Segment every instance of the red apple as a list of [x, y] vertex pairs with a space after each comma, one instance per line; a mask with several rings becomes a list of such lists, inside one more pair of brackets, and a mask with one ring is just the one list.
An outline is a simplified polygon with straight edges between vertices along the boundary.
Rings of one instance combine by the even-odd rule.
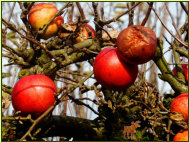
[[134, 25], [136, 26], [131, 26], [127, 28], [120, 32], [120, 34], [118, 35], [116, 43], [118, 50], [122, 56], [123, 59], [128, 62], [134, 64], [142, 64], [147, 62], [150, 61], [155, 54], [156, 50], [157, 39], [155, 34], [153, 30], [149, 28], [141, 26], [142, 25]]
[[53, 81], [48, 77], [44, 75], [40, 75], [38, 74], [36, 75], [29, 75], [22, 78], [16, 83], [13, 89], [12, 94], [12, 102], [13, 106], [16, 111], [21, 111], [22, 114], [31, 114], [36, 116], [39, 115], [44, 112], [51, 106], [54, 104], [55, 100], [54, 93], [57, 93], [57, 89]]
[[179, 112], [183, 113], [184, 116], [186, 121], [188, 121], [188, 93], [184, 93], [180, 95], [173, 99], [172, 103], [171, 104], [170, 110], [173, 112], [174, 111], [175, 112]]
[[[54, 5], [46, 3], [41, 3], [39, 4], [38, 4], [31, 9], [28, 14], [28, 19], [31, 26], [34, 30], [39, 31], [37, 30], [42, 29], [44, 25], [48, 23], [56, 13], [58, 11], [56, 7]], [[62, 16], [58, 16], [53, 20], [47, 28], [47, 29], [44, 34], [41, 38], [46, 39], [47, 39], [53, 36], [57, 33], [61, 26], [60, 26], [64, 21]]]
[[[185, 81], [188, 82], [188, 64], [182, 64], [182, 70], [184, 74], [185, 78]], [[177, 76], [176, 66], [173, 70], [173, 73]]]
[[178, 133], [174, 136], [173, 141], [188, 141], [188, 130], [184, 130], [186, 131], [180, 132]]
[[103, 86], [109, 89], [116, 90], [122, 90], [126, 89], [132, 85], [135, 81], [138, 73], [138, 66], [136, 65], [127, 63], [122, 60], [117, 53], [117, 48], [112, 47], [108, 47], [101, 51], [97, 56], [94, 62], [94, 74], [97, 81], [99, 83]]

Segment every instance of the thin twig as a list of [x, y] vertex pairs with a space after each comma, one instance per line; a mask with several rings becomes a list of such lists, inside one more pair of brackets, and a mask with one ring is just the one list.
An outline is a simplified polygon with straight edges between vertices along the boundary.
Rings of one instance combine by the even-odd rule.
[[[172, 120], [168, 119], [168, 124], [167, 128], [168, 126], [167, 130], [170, 131], [172, 123]], [[168, 140], [166, 141], [170, 141], [170, 133], [167, 133], [166, 139]]]
[[84, 77], [89, 73], [87, 72], [81, 73], [73, 71], [68, 71], [60, 70], [56, 73], [62, 73], [69, 74], [76, 75]]
[[36, 119], [28, 130], [24, 135], [19, 141], [24, 141], [25, 139], [31, 132], [34, 128], [39, 122], [39, 121], [45, 117], [47, 115], [54, 109], [55, 105], [52, 106], [40, 116]]
[[6, 45], [3, 41], [1, 46], [7, 50], [8, 50], [10, 54], [12, 54], [16, 55], [20, 57], [21, 57], [23, 56], [19, 53], [21, 52], [19, 52], [13, 48], [7, 45]]
[[141, 24], [143, 27], [145, 25], [150, 15], [153, 4], [153, 2], [150, 2], [148, 10], [146, 15]]
[[68, 8], [68, 13], [67, 20], [68, 18], [68, 23], [72, 23], [73, 22], [73, 18], [74, 8], [74, 3], [72, 1], [71, 6], [71, 8]]
[[181, 6], [184, 10], [187, 15], [188, 15], [188, 11], [183, 2], [180, 2]]
[[[59, 77], [70, 81], [76, 83], [80, 82], [79, 81], [68, 77], [66, 76], [61, 75], [57, 74]], [[59, 81], [61, 81], [60, 79]]]
[[27, 30], [26, 34], [27, 33], [26, 35], [29, 36], [31, 36], [31, 29], [28, 19], [27, 20], [28, 13], [33, 5], [34, 5], [35, 2], [31, 2], [27, 8], [26, 10], [23, 4], [23, 2], [18, 2], [21, 10], [22, 10], [22, 12], [20, 16], [21, 19], [25, 25], [25, 26]]
[[[176, 47], [175, 50], [176, 51], [181, 55], [186, 57], [187, 59], [188, 57], [188, 51], [183, 49], [184, 48]], [[173, 44], [169, 41], [168, 40], [164, 35], [165, 40], [169, 43], [170, 47], [169, 48], [166, 52], [162, 53], [164, 54], [169, 51], [170, 51], [171, 48], [172, 50]]]
[[[161, 19], [159, 15], [158, 15], [156, 11], [152, 6], [152, 9], [162, 24], [169, 33], [179, 42], [185, 47], [188, 48], [188, 45], [186, 44], [175, 36], [167, 27]], [[149, 3], [148, 2], [148, 4], [149, 4]]]
[[[96, 2], [92, 2], [92, 4], [94, 12], [94, 22], [99, 23], [100, 19], [99, 13], [98, 10], [98, 3]], [[96, 34], [97, 39], [99, 37], [101, 37], [102, 33], [100, 29], [99, 30], [99, 25], [98, 27], [96, 23], [95, 25], [95, 29], [98, 34]], [[99, 33], [99, 31], [100, 31], [100, 32]]]
[[101, 3], [101, 9], [100, 7], [101, 14], [100, 12], [101, 16], [101, 19], [104, 20], [104, 2]]
[[[158, 18], [156, 15], [153, 20], [153, 26], [151, 26], [153, 30], [157, 27], [157, 24]], [[164, 13], [164, 10], [163, 12], [164, 8], [163, 3], [158, 9], [158, 13], [160, 16], [160, 13]], [[160, 33], [161, 36], [164, 31], [163, 27], [162, 29], [161, 27], [161, 33], [160, 31], [161, 35]], [[157, 9], [157, 3], [154, 3], [154, 8]], [[164, 19], [167, 19], [165, 18], [166, 16], [166, 12], [164, 15]]]
[[109, 31], [107, 31], [99, 25], [94, 21], [95, 25], [97, 25], [99, 29], [103, 30], [105, 33], [106, 31], [106, 33], [112, 42], [115, 43], [116, 41], [112, 38], [108, 32]]
[[96, 111], [91, 107], [87, 104], [86, 104], [81, 101], [79, 100], [81, 99], [76, 99], [74, 98], [70, 95], [68, 95], [69, 98], [78, 105], [82, 105], [87, 107], [88, 108], [96, 114], [100, 116], [102, 115]]
[[72, 92], [78, 87], [81, 85], [88, 79], [93, 75], [93, 71], [91, 72], [87, 75], [87, 76], [74, 86], [61, 97], [58, 101], [61, 102], [64, 98], [64, 96]]
[[180, 39], [183, 41], [180, 33], [177, 27], [176, 26], [175, 21], [174, 23], [174, 19], [168, 7], [167, 3], [165, 3], [165, 6], [170, 16], [172, 21], [172, 25], [173, 25]]
[[3, 23], [6, 23], [4, 24], [8, 25], [9, 28], [14, 31], [18, 33], [21, 37], [26, 39], [30, 41], [31, 42], [32, 42], [37, 45], [41, 48], [49, 55], [50, 55], [50, 57], [54, 58], [58, 63], [59, 64], [64, 66], [63, 62], [60, 60], [55, 56], [46, 48], [45, 44], [42, 44], [36, 40], [32, 38], [30, 38], [26, 36], [25, 36], [20, 32], [11, 24], [6, 21], [7, 20], [2, 19]]
[[143, 2], [139, 2], [134, 5], [129, 9], [123, 13], [116, 17], [107, 21], [106, 21], [103, 23], [104, 25], [109, 24], [112, 22], [116, 22], [117, 18], [118, 19], [132, 10], [137, 6]]
[[[132, 9], [129, 13], [129, 22], [128, 26], [132, 26], [133, 25], [134, 15], [134, 9]], [[133, 6], [135, 3], [136, 2], [131, 2], [131, 6]], [[129, 8], [129, 4], [128, 2], [128, 6]]]
[[55, 102], [53, 106], [49, 107], [49, 109], [45, 111], [42, 115], [37, 118], [28, 130], [20, 140], [21, 141], [26, 140], [24, 139], [28, 136], [38, 123], [38, 122], [50, 113], [55, 107], [57, 105], [61, 102], [62, 102], [62, 101], [68, 94], [72, 92], [78, 87], [81, 85], [88, 79], [93, 75], [93, 71], [91, 72], [83, 79], [76, 85], [74, 86], [68, 91], [64, 94]]
[[[12, 7], [10, 11], [10, 16], [9, 14], [8, 22], [10, 22], [10, 20], [13, 14], [13, 11], [15, 7], [16, 2], [14, 2]], [[7, 25], [4, 30], [6, 31], [7, 29]]]
[[[69, 99], [68, 101], [68, 108], [69, 106], [71, 116], [74, 116], [73, 110]], [[67, 95], [67, 97], [68, 97], [68, 96]]]
[[85, 20], [86, 19], [85, 16], [84, 12], [79, 2], [76, 2], [76, 4], [79, 10], [82, 20]]
[[66, 100], [64, 102], [63, 113], [66, 117], [67, 111], [68, 100], [68, 96], [66, 96]]

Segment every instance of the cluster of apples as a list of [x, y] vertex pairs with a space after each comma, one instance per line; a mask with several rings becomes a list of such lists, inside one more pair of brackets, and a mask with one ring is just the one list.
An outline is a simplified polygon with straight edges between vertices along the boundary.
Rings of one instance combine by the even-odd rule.
[[[171, 106], [170, 110], [173, 112], [181, 112], [183, 115], [186, 122], [188, 122], [188, 93], [184, 93], [182, 94], [181, 94], [175, 98], [174, 99], [171, 104]], [[180, 132], [179, 132], [174, 136], [173, 141], [188, 141], [188, 130], [180, 130]], [[182, 65], [182, 69], [185, 79], [186, 83], [188, 83], [188, 64], [182, 64], [181, 67]], [[173, 73], [177, 76], [177, 72], [176, 67], [173, 69]]]
[[[152, 29], [138, 25], [134, 25], [136, 26], [131, 26], [123, 30], [119, 35], [116, 42], [117, 47], [108, 47], [101, 51], [95, 59], [94, 66], [94, 74], [97, 81], [103, 86], [109, 89], [118, 91], [127, 89], [135, 82], [138, 72], [138, 65], [148, 62], [155, 55], [157, 40], [156, 36]], [[31, 114], [34, 116], [38, 116], [45, 111], [51, 106], [55, 103], [55, 99], [54, 94], [57, 93], [57, 89], [53, 81], [48, 77], [44, 75], [36, 74], [38, 75], [29, 75], [22, 78], [16, 83], [13, 89], [12, 94], [12, 104], [16, 111], [20, 111], [24, 114]], [[48, 23], [58, 10], [54, 5], [46, 3], [40, 3], [35, 6], [29, 11], [28, 15], [28, 19], [30, 23], [32, 28], [37, 31], [41, 29], [44, 25]], [[175, 98], [172, 102], [170, 110], [183, 113], [186, 122], [188, 119], [188, 93], [184, 93]], [[43, 39], [47, 39], [55, 35], [61, 29], [61, 25], [65, 20], [60, 16], [58, 16], [50, 23], [45, 32], [42, 36]], [[88, 38], [89, 36], [88, 29], [91, 33], [91, 37], [95, 37], [95, 31], [91, 26], [87, 24], [82, 24], [82, 31], [76, 40], [78, 43]], [[182, 131], [176, 134], [173, 140], [177, 141], [181, 140], [182, 141], [188, 140], [188, 130]], [[185, 77], [186, 82], [188, 82], [188, 65], [182, 65], [182, 67]], [[73, 30], [75, 30], [77, 26], [72, 26]], [[66, 36], [67, 33], [62, 33], [62, 36]], [[176, 74], [176, 68], [172, 71]]]
[[[136, 79], [138, 72], [138, 64], [142, 64], [147, 62], [152, 59], [155, 54], [156, 50], [157, 39], [155, 33], [149, 28], [138, 25], [132, 26], [125, 29], [119, 34], [116, 43], [117, 47], [110, 47], [106, 48], [99, 53], [95, 59], [94, 66], [94, 74], [97, 81], [99, 83], [103, 86], [109, 89], [117, 91], [124, 90], [132, 85]], [[181, 112], [183, 115], [186, 122], [188, 121], [188, 92], [180, 95], [173, 100], [171, 104], [171, 112]], [[186, 130], [184, 131], [182, 130], [176, 134], [173, 141], [188, 141], [188, 131]], [[186, 82], [188, 82], [188, 65], [183, 63], [182, 68]], [[177, 76], [176, 68], [174, 68], [173, 73]]]
[[120, 32], [117, 38], [116, 44], [118, 48], [114, 47], [110, 47], [106, 48], [99, 53], [95, 59], [94, 64], [94, 74], [97, 81], [99, 83], [103, 86], [107, 88], [112, 90], [119, 91], [124, 90], [131, 86], [135, 81], [137, 77], [138, 71], [138, 66], [139, 64], [143, 64], [147, 62], [152, 59], [152, 58], [155, 54], [156, 50], [157, 39], [155, 34], [153, 30], [147, 27], [142, 26], [138, 25], [134, 25], [127, 28]]
[[[55, 99], [54, 94], [57, 93], [57, 89], [53, 81], [48, 77], [44, 75], [37, 74], [35, 75], [29, 75], [22, 78], [16, 83], [13, 89], [12, 94], [12, 102], [13, 106], [16, 111], [20, 111], [22, 115], [25, 115], [30, 114], [35, 117], [39, 116], [55, 103]], [[42, 29], [56, 14], [58, 10], [54, 5], [47, 3], [40, 3], [32, 7], [28, 14], [28, 20], [32, 28], [36, 31], [38, 31]], [[64, 20], [62, 16], [57, 16], [59, 17], [55, 17], [53, 21], [49, 24], [46, 30], [43, 35], [41, 35], [42, 40], [43, 39], [48, 39], [56, 35], [58, 31], [62, 30], [62, 26], [60, 25], [64, 23]], [[87, 39], [90, 37], [88, 30], [90, 33], [92, 38], [94, 38], [96, 34], [94, 30], [91, 26], [87, 24], [83, 24], [81, 28], [81, 31], [77, 37], [76, 40], [77, 43]], [[64, 37], [68, 33], [64, 32], [61, 35]], [[75, 26], [71, 26], [74, 31], [76, 27], [77, 26], [73, 25]]]
[[[29, 11], [28, 16], [28, 20], [33, 30], [38, 31], [44, 27], [44, 25], [48, 24], [48, 23], [56, 14], [58, 10], [54, 5], [47, 3], [40, 3], [36, 5]], [[58, 31], [62, 31], [61, 36], [61, 37], [65, 37], [69, 34], [66, 32], [61, 30], [63, 29], [61, 25], [62, 24], [64, 23], [64, 20], [62, 16], [59, 16], [55, 18], [54, 19], [48, 26], [46, 30], [42, 36], [41, 34], [41, 38], [44, 39], [48, 39], [56, 35]], [[88, 24], [83, 24], [80, 31], [77, 36], [76, 41], [77, 43], [87, 39], [90, 37], [90, 35], [91, 34], [91, 37], [94, 38], [96, 33], [95, 34], [95, 30]], [[72, 29], [74, 30], [76, 29], [76, 25], [71, 25], [71, 23], [68, 24], [70, 24]], [[89, 31], [90, 33], [89, 35]]]

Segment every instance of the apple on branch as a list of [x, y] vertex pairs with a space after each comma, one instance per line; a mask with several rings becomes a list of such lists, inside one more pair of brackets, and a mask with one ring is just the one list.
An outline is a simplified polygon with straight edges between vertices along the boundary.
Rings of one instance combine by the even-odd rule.
[[[94, 29], [88, 24], [84, 23], [84, 25], [83, 23], [80, 30], [77, 34], [77, 36], [75, 40], [76, 42], [77, 43], [81, 42], [91, 37], [92, 38], [94, 38], [96, 33]], [[72, 23], [68, 23], [67, 27], [65, 28], [69, 30], [67, 31], [71, 31], [69, 32], [65, 31], [60, 34], [62, 35], [59, 35], [63, 38], [66, 37], [70, 35], [70, 33], [74, 32], [76, 29], [76, 25], [72, 25]]]
[[120, 58], [118, 53], [117, 48], [113, 47], [110, 47], [106, 48], [99, 53], [95, 59], [93, 68], [94, 70], [94, 74], [97, 81], [99, 83], [103, 86], [109, 89], [119, 91], [124, 90], [128, 88], [135, 82], [138, 72], [138, 66], [134, 64], [132, 64], [125, 62]]
[[[45, 24], [46, 24], [51, 20], [58, 10], [57, 9], [54, 5], [46, 3], [42, 3], [38, 4], [31, 9], [28, 14], [28, 19], [31, 26], [35, 31], [38, 31], [43, 28]], [[61, 27], [61, 25], [64, 21], [63, 17], [62, 16], [58, 16], [49, 24], [44, 34], [40, 36], [42, 37], [40, 38], [47, 39], [55, 35]]]
[[175, 98], [173, 100], [171, 104], [170, 110], [172, 111], [170, 112], [180, 112], [184, 115], [185, 121], [188, 121], [188, 93], [184, 93], [182, 94], [181, 94]]
[[135, 25], [127, 28], [120, 32], [117, 38], [116, 44], [121, 57], [127, 62], [134, 64], [143, 64], [151, 60], [155, 54], [156, 50], [157, 39], [155, 34], [153, 30], [147, 27], [144, 27], [140, 25]]
[[179, 132], [174, 136], [173, 141], [188, 141], [188, 130], [183, 131]]
[[20, 112], [24, 115], [26, 114], [30, 114], [33, 116], [38, 116], [42, 113], [44, 112], [51, 106], [55, 103], [55, 100], [54, 93], [57, 93], [57, 89], [53, 81], [48, 77], [44, 75], [38, 74], [34, 75], [30, 75], [22, 77], [15, 85], [12, 92], [12, 102], [13, 106], [16, 111], [22, 111]]
[[[182, 65], [182, 69], [185, 79], [185, 81], [188, 82], [188, 64], [182, 64], [181, 67]], [[176, 67], [173, 69], [173, 73], [177, 76], [177, 72]]]

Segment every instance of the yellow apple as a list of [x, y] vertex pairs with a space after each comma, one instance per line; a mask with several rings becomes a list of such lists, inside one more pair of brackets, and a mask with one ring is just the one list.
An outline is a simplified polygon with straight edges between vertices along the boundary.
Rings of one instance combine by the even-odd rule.
[[[39, 4], [38, 4], [31, 9], [28, 14], [28, 19], [31, 26], [35, 31], [37, 31], [43, 28], [45, 24], [47, 24], [52, 18], [56, 13], [58, 11], [56, 7], [54, 5], [46, 3], [41, 3]], [[57, 35], [56, 34], [60, 28], [62, 23], [64, 22], [64, 20], [62, 16], [58, 16], [50, 23], [45, 32], [40, 38], [47, 39], [55, 35]]]

